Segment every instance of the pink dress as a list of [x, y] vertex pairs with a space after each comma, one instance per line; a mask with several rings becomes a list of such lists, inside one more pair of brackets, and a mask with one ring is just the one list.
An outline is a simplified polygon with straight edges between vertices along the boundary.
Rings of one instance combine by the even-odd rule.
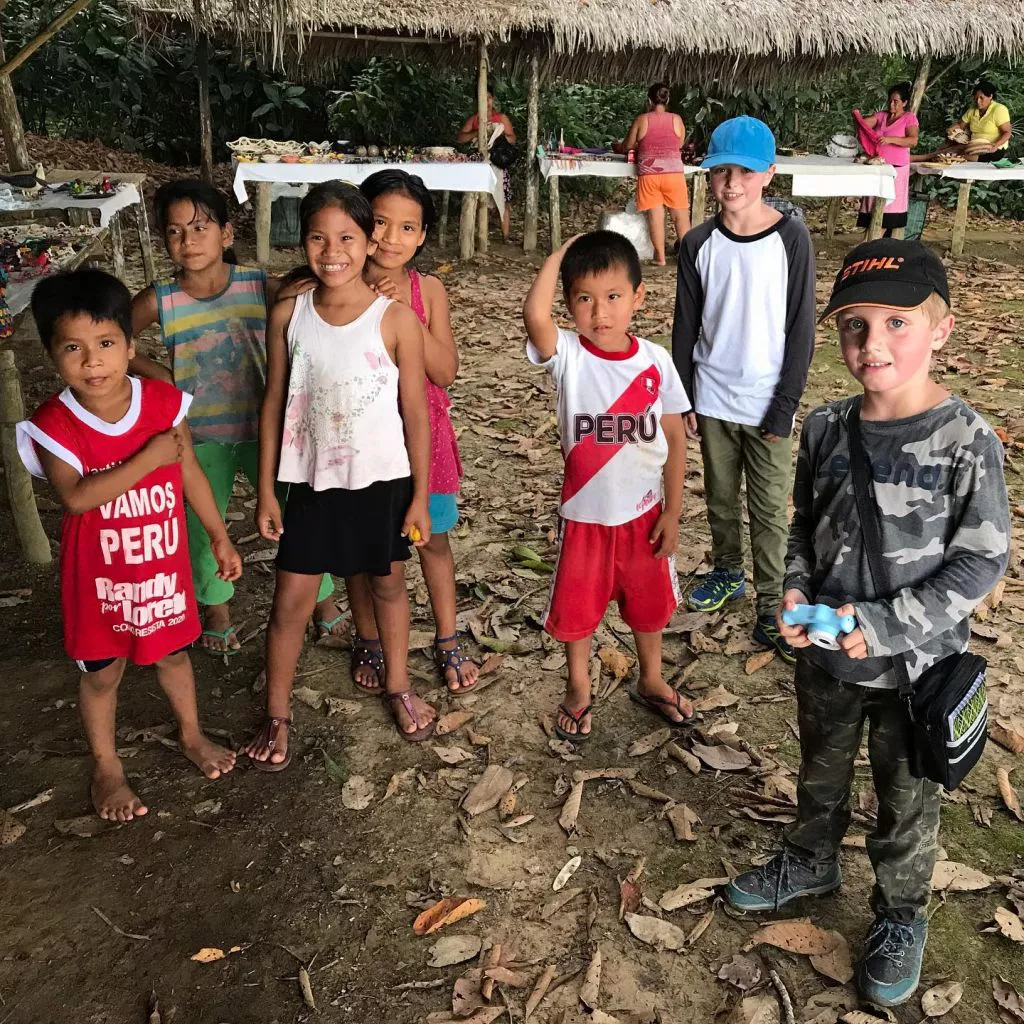
[[[886, 207], [883, 223], [884, 227], [896, 227], [905, 225], [908, 206], [910, 165], [910, 150], [906, 147], [890, 145], [877, 145], [880, 137], [906, 137], [910, 128], [918, 127], [918, 118], [913, 112], [907, 111], [890, 124], [888, 120], [888, 111], [880, 110], [866, 118], [854, 110], [853, 115], [858, 140], [868, 157], [879, 156], [896, 169], [895, 188], [895, 198]], [[870, 213], [873, 203], [872, 197], [865, 197], [861, 205], [861, 213]], [[887, 222], [890, 217], [900, 217], [900, 224]]]
[[[449, 417], [451, 402], [447, 391], [427, 379], [426, 391], [432, 442], [429, 487], [430, 494], [456, 494], [459, 490], [459, 482], [463, 473], [454, 430]], [[427, 319], [423, 302], [419, 273], [410, 267], [408, 271], [411, 294], [411, 308], [423, 324], [427, 327]]]

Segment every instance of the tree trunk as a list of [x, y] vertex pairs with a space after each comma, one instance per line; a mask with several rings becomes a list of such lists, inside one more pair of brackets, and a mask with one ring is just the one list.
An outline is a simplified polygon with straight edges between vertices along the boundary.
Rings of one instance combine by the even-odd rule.
[[197, 41], [197, 60], [196, 65], [198, 78], [201, 152], [200, 156], [201, 176], [205, 182], [213, 183], [213, 139], [210, 91], [209, 62], [210, 41], [208, 35], [204, 34]]
[[916, 115], [919, 111], [928, 82], [932, 58], [930, 54], [926, 54], [921, 61], [912, 87], [910, 109]]
[[527, 93], [528, 100], [526, 154], [526, 169], [527, 177], [523, 251], [531, 251], [537, 248], [539, 204], [539, 170], [537, 160], [537, 155], [539, 116], [539, 71], [537, 54], [533, 53], [530, 59]]
[[[26, 143], [24, 130], [12, 84], [9, 75], [2, 75], [0, 79], [0, 129], [3, 133], [8, 166], [11, 171], [28, 169], [32, 166]], [[0, 34], [0, 64], [6, 61], [3, 39]]]
[[[481, 40], [479, 50], [479, 59], [477, 88], [478, 118], [478, 148], [484, 160], [488, 158], [488, 141], [491, 127], [488, 120], [487, 101], [488, 58], [486, 41]], [[477, 231], [477, 252], [486, 253], [488, 248], [488, 222], [489, 198], [482, 194], [478, 202], [477, 214], [478, 218]]]

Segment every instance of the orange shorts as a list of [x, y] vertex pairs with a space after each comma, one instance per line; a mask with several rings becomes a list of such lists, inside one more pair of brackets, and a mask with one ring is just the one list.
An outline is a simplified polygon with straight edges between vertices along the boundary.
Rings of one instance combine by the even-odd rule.
[[640, 213], [662, 205], [672, 209], [688, 209], [689, 204], [685, 177], [683, 173], [639, 175], [637, 179], [636, 208]]

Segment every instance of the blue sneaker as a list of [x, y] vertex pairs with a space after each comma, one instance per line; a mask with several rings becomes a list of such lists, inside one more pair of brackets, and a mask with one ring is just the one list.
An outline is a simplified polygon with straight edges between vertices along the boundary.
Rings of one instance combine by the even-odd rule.
[[745, 592], [745, 577], [743, 571], [734, 572], [716, 567], [711, 570], [698, 585], [693, 588], [687, 598], [688, 607], [693, 611], [708, 612], [716, 611], [728, 602], [743, 596]]
[[794, 649], [781, 635], [778, 629], [774, 615], [770, 614], [759, 615], [752, 635], [755, 642], [774, 649], [781, 659], [789, 664], [796, 664], [796, 655]]
[[822, 895], [840, 888], [842, 876], [838, 862], [819, 868], [790, 854], [786, 849], [773, 856], [766, 864], [737, 876], [722, 890], [726, 899], [735, 909], [747, 911], [776, 911], [791, 901], [804, 896]]
[[897, 1006], [911, 999], [919, 984], [928, 928], [927, 918], [920, 917], [905, 925], [879, 913], [867, 934], [863, 953], [856, 972], [857, 989], [865, 1002], [881, 1007]]

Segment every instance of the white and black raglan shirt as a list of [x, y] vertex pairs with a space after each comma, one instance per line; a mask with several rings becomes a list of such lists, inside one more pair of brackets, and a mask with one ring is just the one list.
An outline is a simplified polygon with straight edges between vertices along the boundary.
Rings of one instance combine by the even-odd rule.
[[785, 215], [767, 230], [752, 236], [736, 236], [715, 217], [686, 233], [680, 245], [672, 345], [674, 362], [698, 415], [760, 428], [765, 433], [790, 436], [814, 349], [815, 315], [815, 270], [813, 244], [804, 223]]

